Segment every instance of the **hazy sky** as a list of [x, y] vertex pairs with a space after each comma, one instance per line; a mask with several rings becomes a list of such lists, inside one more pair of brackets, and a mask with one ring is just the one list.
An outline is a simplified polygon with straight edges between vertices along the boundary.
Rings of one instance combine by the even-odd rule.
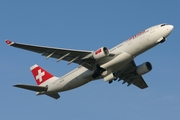
[[[1, 52], [0, 67], [1, 77], [0, 92], [1, 96], [0, 109], [0, 119], [5, 120], [30, 120], [34, 119], [45, 120], [108, 120], [116, 120], [120, 119], [125, 120], [180, 120], [180, 86], [180, 53], [179, 40], [180, 30], [179, 26], [180, 18], [180, 1], [176, 0], [153, 0], [149, 1], [141, 0], [88, 0], [37, 0], [0, 0], [0, 46]], [[120, 43], [143, 30], [147, 28], [160, 23], [166, 23], [174, 25], [174, 30], [165, 43], [159, 45], [145, 53], [139, 56], [135, 60], [137, 65], [147, 61], [151, 62], [153, 66], [153, 70], [147, 74], [143, 76], [149, 88], [142, 90], [132, 85], [128, 87], [120, 82], [114, 82], [110, 85], [102, 80], [94, 81], [87, 84], [79, 88], [69, 91], [60, 93], [61, 97], [58, 101], [44, 95], [40, 96], [36, 96], [34, 92], [12, 87], [13, 84], [21, 83], [37, 85], [29, 69], [33, 64], [38, 64], [52, 73], [57, 76], [61, 76], [79, 66], [75, 64], [67, 65], [67, 62], [62, 61], [57, 64], [55, 59], [48, 59], [38, 54], [10, 47], [5, 44], [5, 39], [9, 39], [13, 41], [24, 43], [57, 47], [74, 49], [89, 50], [95, 50], [103, 46], [110, 48]]]

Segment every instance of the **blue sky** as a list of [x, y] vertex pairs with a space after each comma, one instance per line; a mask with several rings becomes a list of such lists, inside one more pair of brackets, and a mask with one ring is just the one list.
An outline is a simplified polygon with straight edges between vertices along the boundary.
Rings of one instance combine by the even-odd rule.
[[[23, 0], [0, 0], [0, 38], [1, 42], [0, 46], [1, 52], [0, 66], [1, 78], [0, 91], [1, 97], [0, 108], [0, 119], [4, 119], [8, 120], [17, 119], [24, 120], [41, 119], [45, 120], [54, 119], [77, 120], [81, 119], [90, 120], [94, 119], [113, 120], [119, 119], [132, 120], [156, 120], [160, 119], [167, 120], [180, 120], [180, 103], [179, 85], [180, 83], [180, 58], [179, 53], [180, 49], [179, 44], [179, 24], [180, 18], [179, 13], [180, 9], [179, 6], [180, 2], [176, 0], [153, 0], [149, 1], [139, 0], [135, 1], [129, 0], [88, 0], [56, 0], [52, 1], [46, 0], [33, 1]], [[161, 23], [168, 23], [174, 25], [174, 30], [165, 43], [161, 44], [139, 56], [135, 59], [136, 63], [140, 64], [147, 61], [151, 62], [153, 66], [153, 70], [147, 74], [143, 76], [149, 86], [146, 90], [141, 90], [134, 86], [127, 87], [126, 84], [122, 85], [121, 82], [115, 82], [110, 85], [101, 80], [91, 82], [79, 88], [69, 91], [60, 93], [61, 97], [58, 101], [46, 96], [36, 96], [34, 92], [20, 89], [11, 86], [17, 83], [36, 84], [28, 68], [34, 64], [38, 64], [52, 73], [57, 76], [61, 76], [79, 65], [74, 64], [68, 65], [64, 61], [57, 63], [55, 59], [51, 59], [45, 60], [45, 58], [38, 54], [10, 47], [5, 44], [5, 39], [10, 39], [17, 42], [58, 47], [65, 48], [87, 50], [95, 50], [103, 46], [110, 48], [122, 42], [137, 33], [149, 27]]]

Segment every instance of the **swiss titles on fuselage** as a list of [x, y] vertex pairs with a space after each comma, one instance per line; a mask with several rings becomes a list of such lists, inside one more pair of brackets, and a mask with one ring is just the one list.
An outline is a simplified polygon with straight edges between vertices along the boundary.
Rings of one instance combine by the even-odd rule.
[[139, 33], [131, 37], [126, 41], [128, 41], [132, 40], [142, 35], [147, 32], [148, 32], [148, 30], [144, 30]]

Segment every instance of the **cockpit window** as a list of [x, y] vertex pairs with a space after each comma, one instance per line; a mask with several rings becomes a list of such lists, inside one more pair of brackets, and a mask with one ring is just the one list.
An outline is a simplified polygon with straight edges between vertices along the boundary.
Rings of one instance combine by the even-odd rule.
[[168, 24], [162, 24], [161, 27], [165, 26], [166, 25]]

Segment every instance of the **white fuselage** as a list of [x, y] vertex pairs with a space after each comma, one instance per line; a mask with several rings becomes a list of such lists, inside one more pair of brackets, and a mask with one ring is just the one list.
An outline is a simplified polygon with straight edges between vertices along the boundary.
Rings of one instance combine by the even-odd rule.
[[[107, 59], [105, 63], [100, 65], [103, 68], [107, 70], [107, 75], [110, 73], [114, 72], [121, 69], [122, 68], [130, 62], [137, 56], [148, 50], [164, 40], [171, 32], [174, 26], [165, 24], [167, 25], [160, 24], [162, 25], [157, 25], [144, 30], [138, 34], [137, 34], [120, 44], [110, 49], [110, 53], [114, 54], [116, 55], [112, 58]], [[91, 71], [86, 68], [82, 66], [79, 66], [79, 67], [75, 69], [67, 74], [61, 77], [55, 81], [48, 85], [48, 91], [46, 92], [60, 92], [72, 89], [78, 87], [87, 83], [93, 80], [92, 75], [94, 72], [93, 70]], [[99, 78], [102, 78], [106, 76], [103, 76]]]

